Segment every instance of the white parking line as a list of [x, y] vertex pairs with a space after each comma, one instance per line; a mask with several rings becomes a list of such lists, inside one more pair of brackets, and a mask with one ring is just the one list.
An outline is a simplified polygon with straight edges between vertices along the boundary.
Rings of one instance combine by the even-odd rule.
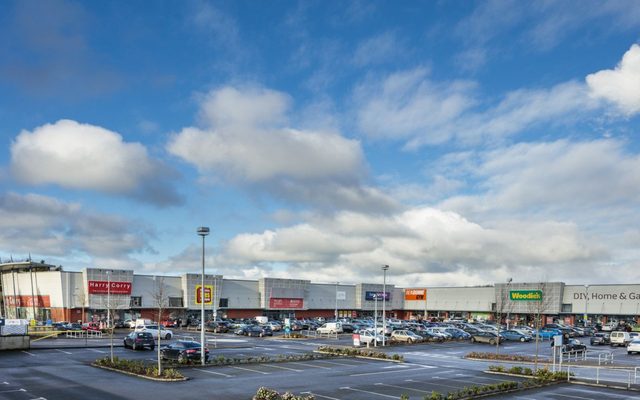
[[5, 393], [9, 393], [22, 392], [26, 392], [26, 389], [21, 388], [21, 389], [10, 390], [4, 391], [0, 391], [0, 394]]
[[397, 396], [393, 396], [380, 393], [374, 392], [358, 389], [353, 388], [349, 387], [340, 387], [341, 390], [348, 390], [353, 391], [370, 394], [379, 396], [397, 399]]
[[99, 350], [95, 349], [87, 349], [87, 350], [99, 353], [106, 353], [106, 351]]
[[348, 366], [353, 367], [356, 365], [347, 363], [341, 363], [337, 362], [320, 360], [317, 360], [314, 362], [319, 363], [323, 363], [342, 366]]
[[73, 353], [65, 351], [59, 349], [55, 349], [56, 351], [66, 354], [70, 355], [73, 354]]
[[35, 354], [29, 353], [31, 352], [23, 351], [22, 352], [31, 356], [35, 356]]
[[320, 395], [316, 393], [308, 392], [302, 392], [300, 393], [304, 395], [308, 394], [313, 396], [316, 398], [321, 398], [331, 400], [341, 400], [336, 398]]
[[400, 386], [387, 384], [381, 383], [375, 383], [374, 385], [390, 387], [397, 388], [405, 390], [409, 390], [414, 391], [421, 393], [432, 393], [432, 391], [427, 391], [413, 388], [409, 387]]
[[554, 394], [554, 396], [564, 397], [569, 398], [577, 399], [588, 400], [593, 400], [593, 398], [589, 397], [585, 397], [575, 396], [559, 394]]
[[290, 368], [277, 365], [269, 364], [263, 364], [263, 366], [275, 368], [292, 371], [297, 372], [303, 372], [304, 370]]
[[294, 363], [290, 363], [292, 364], [301, 365], [316, 368], [324, 369], [328, 370], [332, 369], [330, 367], [326, 367], [317, 365], [310, 364], [298, 362]]
[[250, 369], [249, 368], [245, 368], [234, 366], [230, 366], [230, 367], [235, 369], [248, 371], [262, 374], [266, 375], [271, 373]]
[[225, 376], [223, 377], [228, 377], [230, 378], [234, 376], [222, 373], [207, 370], [199, 369], [195, 369], [194, 367], [194, 370], [211, 374]]
[[366, 376], [371, 375], [386, 374], [398, 372], [402, 372], [406, 373], [409, 372], [405, 369], [400, 369], [396, 370], [388, 370], [377, 372], [362, 373], [356, 374], [352, 374], [348, 376]]

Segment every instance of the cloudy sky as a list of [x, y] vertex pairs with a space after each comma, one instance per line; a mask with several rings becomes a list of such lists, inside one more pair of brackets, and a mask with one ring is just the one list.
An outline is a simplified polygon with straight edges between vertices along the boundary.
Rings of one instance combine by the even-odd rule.
[[382, 264], [390, 265], [388, 282], [401, 286], [445, 286], [547, 280], [581, 283], [640, 282], [640, 1], [388, 1], [218, 1], [88, 2], [57, 0], [0, 2], [0, 256], [2, 260], [31, 258], [78, 270], [87, 267], [127, 268], [140, 273], [178, 274], [200, 271], [201, 244], [196, 227], [209, 225], [212, 234], [206, 238], [207, 270], [231, 278], [288, 277], [323, 282], [380, 282]]

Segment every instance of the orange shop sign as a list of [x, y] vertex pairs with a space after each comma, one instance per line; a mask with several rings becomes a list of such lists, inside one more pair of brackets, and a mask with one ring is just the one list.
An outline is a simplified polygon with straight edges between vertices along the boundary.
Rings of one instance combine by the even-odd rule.
[[405, 292], [405, 300], [422, 300], [422, 301], [426, 300], [427, 290], [428, 289], [406, 289]]

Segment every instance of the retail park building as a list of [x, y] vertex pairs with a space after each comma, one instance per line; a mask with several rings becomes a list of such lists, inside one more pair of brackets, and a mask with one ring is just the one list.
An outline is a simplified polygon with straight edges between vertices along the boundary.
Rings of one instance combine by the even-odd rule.
[[159, 302], [164, 310], [162, 318], [198, 318], [203, 299], [208, 316], [232, 318], [250, 318], [261, 315], [277, 318], [294, 317], [299, 319], [319, 317], [332, 318], [337, 309], [339, 317], [368, 317], [381, 312], [383, 296], [387, 315], [398, 319], [451, 318], [491, 320], [496, 318], [496, 312], [513, 320], [529, 322], [533, 315], [540, 314], [548, 321], [559, 320], [572, 324], [586, 315], [590, 321], [639, 320], [640, 284], [569, 285], [561, 282], [527, 283], [515, 282], [473, 287], [396, 287], [389, 278], [385, 286], [382, 282], [349, 284], [335, 283], [315, 283], [307, 280], [266, 278], [256, 280], [226, 279], [219, 275], [205, 275], [205, 288], [201, 289], [201, 275], [188, 273], [179, 276], [142, 275], [130, 270], [88, 268], [78, 272], [65, 270], [50, 264], [26, 261], [0, 264], [0, 312], [4, 318], [34, 319], [40, 321], [96, 321], [106, 319], [107, 309], [111, 309], [117, 319], [149, 318], [157, 320]]

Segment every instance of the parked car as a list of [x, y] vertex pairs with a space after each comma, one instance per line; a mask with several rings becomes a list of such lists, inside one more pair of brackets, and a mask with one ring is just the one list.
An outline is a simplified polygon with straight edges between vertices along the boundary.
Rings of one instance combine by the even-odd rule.
[[578, 340], [576, 339], [569, 339], [568, 343], [562, 346], [562, 352], [578, 351], [578, 352], [582, 351], [582, 352], [586, 351], [587, 347]]
[[640, 353], [640, 339], [633, 339], [627, 346], [627, 353], [629, 354], [636, 353]]
[[341, 333], [343, 332], [342, 325], [340, 322], [331, 322], [323, 324], [320, 328], [319, 326], [316, 331], [320, 334], [330, 334]]
[[155, 341], [152, 334], [149, 332], [130, 332], [123, 340], [125, 348], [132, 348], [132, 350], [143, 349], [147, 346], [150, 350], [154, 350], [155, 346]]
[[[194, 360], [198, 361], [201, 360], [201, 345], [199, 342], [191, 341], [178, 341], [163, 347], [160, 349], [161, 359], [177, 360], [180, 364], [189, 360]], [[205, 347], [205, 363], [209, 357], [209, 349]]]
[[215, 321], [214, 323], [213, 321], [205, 324], [205, 331], [207, 331], [217, 333], [224, 333], [228, 332], [229, 329], [227, 324], [222, 322]]
[[632, 341], [631, 337], [629, 333], [625, 331], [615, 331], [610, 333], [610, 345], [613, 346], [628, 346], [626, 345]]
[[540, 339], [546, 340], [547, 339], [551, 339], [555, 336], [560, 335], [562, 335], [562, 332], [556, 329], [541, 329], [537, 332], [534, 332], [534, 339], [537, 335]]
[[83, 323], [81, 329], [85, 331], [92, 331], [101, 332], [102, 330], [99, 323], [95, 322], [86, 322], [88, 323]]
[[163, 326], [153, 325], [139, 325], [135, 328], [134, 332], [148, 332], [152, 334], [154, 339], [158, 339], [158, 336], [165, 340], [171, 339], [173, 335], [172, 331], [164, 328]]
[[528, 335], [525, 334], [520, 331], [512, 329], [509, 330], [501, 331], [501, 335], [507, 340], [514, 341], [527, 342], [532, 340], [532, 336]]
[[610, 344], [610, 335], [609, 333], [599, 332], [600, 333], [595, 333], [590, 339], [590, 344], [593, 345], [605, 345]]
[[476, 342], [483, 343], [488, 343], [492, 345], [496, 345], [498, 343], [503, 341], [503, 339], [493, 332], [489, 332], [483, 331], [485, 332], [480, 332], [472, 335], [471, 338], [471, 342], [476, 343]]
[[373, 334], [375, 333], [371, 330], [363, 330], [359, 332], [360, 338], [360, 340], [361, 344], [377, 345], [381, 345], [383, 341], [383, 336], [378, 334]]
[[265, 324], [261, 325], [259, 325], [259, 329], [260, 328], [262, 332], [262, 336], [273, 336], [273, 331], [269, 325]]
[[419, 335], [409, 330], [396, 330], [391, 333], [390, 340], [393, 341], [411, 343], [418, 342], [422, 342], [423, 338]]
[[251, 337], [260, 337], [264, 336], [262, 329], [259, 326], [255, 325], [246, 325], [242, 327], [237, 329], [234, 333], [237, 335], [239, 335]]

